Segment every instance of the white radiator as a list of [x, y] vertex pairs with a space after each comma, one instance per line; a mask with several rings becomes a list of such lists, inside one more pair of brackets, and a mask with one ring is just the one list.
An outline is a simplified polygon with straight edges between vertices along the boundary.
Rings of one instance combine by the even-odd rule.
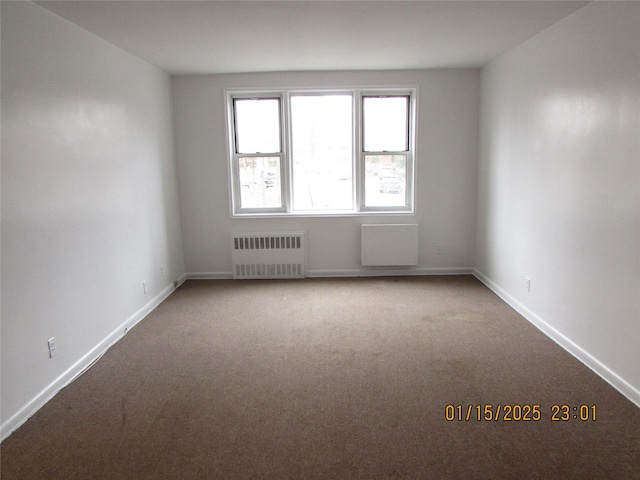
[[233, 279], [301, 278], [305, 277], [305, 232], [290, 232], [286, 233], [232, 233], [232, 255]]
[[361, 262], [363, 266], [414, 266], [418, 264], [418, 224], [362, 224], [361, 229]]

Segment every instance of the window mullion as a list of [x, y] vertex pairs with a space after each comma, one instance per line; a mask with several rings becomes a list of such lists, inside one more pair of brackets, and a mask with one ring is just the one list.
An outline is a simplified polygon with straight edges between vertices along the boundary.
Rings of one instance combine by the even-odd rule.
[[282, 92], [282, 106], [281, 129], [283, 138], [282, 143], [283, 154], [282, 171], [283, 205], [286, 212], [291, 213], [293, 208], [292, 202], [293, 194], [292, 190], [293, 186], [292, 176], [293, 174], [291, 121], [290, 98], [290, 92]]
[[413, 177], [414, 169], [413, 160], [414, 162], [412, 151], [410, 146], [410, 150], [407, 154], [407, 159], [406, 163], [408, 179], [407, 178], [405, 193], [405, 205], [408, 209], [413, 205], [414, 185], [414, 181]]
[[233, 155], [232, 168], [233, 173], [232, 184], [232, 192], [233, 212], [238, 212], [241, 207], [241, 197], [240, 199], [241, 185], [239, 176], [239, 155], [234, 151]]
[[353, 93], [354, 109], [353, 135], [354, 141], [354, 152], [353, 156], [354, 160], [354, 173], [355, 211], [360, 212], [364, 205], [364, 165], [362, 141], [362, 99], [360, 90]]

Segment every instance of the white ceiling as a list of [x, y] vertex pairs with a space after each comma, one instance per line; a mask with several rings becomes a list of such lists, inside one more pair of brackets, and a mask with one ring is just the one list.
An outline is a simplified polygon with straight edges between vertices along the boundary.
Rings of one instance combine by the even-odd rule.
[[588, 3], [576, 1], [331, 1], [42, 1], [39, 5], [172, 74], [321, 70], [412, 69], [444, 67], [479, 67], [557, 22]]

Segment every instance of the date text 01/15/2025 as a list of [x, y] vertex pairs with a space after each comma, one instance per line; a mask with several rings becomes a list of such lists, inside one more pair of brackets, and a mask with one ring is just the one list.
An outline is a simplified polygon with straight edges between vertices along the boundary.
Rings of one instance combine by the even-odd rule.
[[597, 421], [597, 406], [584, 404], [575, 406], [564, 404], [555, 404], [545, 410], [538, 404], [507, 404], [461, 405], [447, 404], [445, 408], [445, 421], [531, 421], [535, 422], [544, 420], [564, 422], [569, 421]]

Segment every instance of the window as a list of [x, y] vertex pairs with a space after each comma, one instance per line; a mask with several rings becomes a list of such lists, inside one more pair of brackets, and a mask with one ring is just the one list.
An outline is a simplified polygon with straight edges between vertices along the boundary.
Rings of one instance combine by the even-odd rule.
[[239, 192], [237, 200], [239, 210], [249, 210], [278, 209], [282, 208], [282, 172], [283, 156], [281, 126], [281, 102], [279, 98], [240, 99], [234, 99], [233, 103], [235, 131], [235, 162]]
[[378, 208], [385, 207], [401, 207], [406, 205], [407, 199], [403, 194], [407, 189], [407, 167], [410, 150], [409, 122], [410, 98], [407, 94], [402, 96], [362, 96], [363, 135], [363, 152], [365, 171], [365, 206]]
[[228, 92], [228, 106], [232, 207], [233, 215], [331, 215], [369, 213], [404, 213], [413, 211], [413, 189], [415, 89], [371, 92], [358, 90], [324, 91]]

